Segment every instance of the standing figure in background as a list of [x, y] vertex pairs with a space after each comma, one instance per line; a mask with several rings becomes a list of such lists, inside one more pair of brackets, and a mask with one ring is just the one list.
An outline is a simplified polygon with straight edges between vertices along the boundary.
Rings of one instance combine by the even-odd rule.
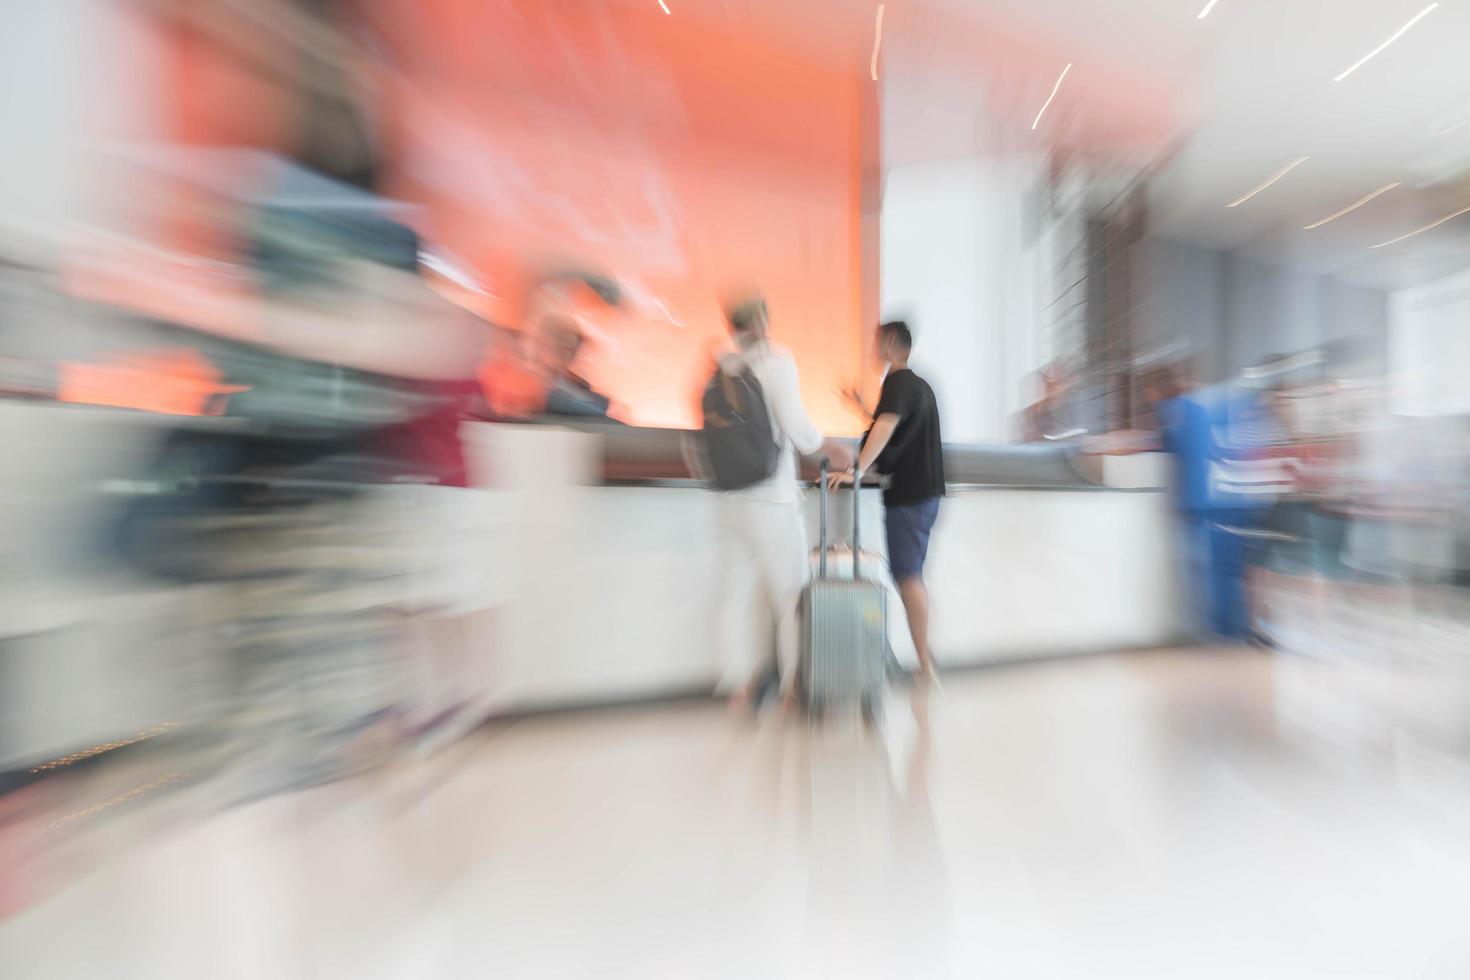
[[[776, 651], [783, 702], [789, 705], [794, 697], [799, 655], [798, 602], [810, 576], [806, 530], [800, 504], [796, 456], [826, 455], [838, 467], [850, 466], [853, 457], [845, 445], [823, 437], [810, 418], [802, 401], [797, 367], [790, 353], [770, 343], [767, 306], [762, 298], [751, 298], [726, 312], [736, 351], [721, 358], [705, 399], [704, 468], [721, 492], [719, 519], [732, 571], [743, 585], [742, 570], [752, 572], [776, 619]], [[754, 701], [768, 662], [761, 656], [755, 660], [732, 652], [729, 663], [732, 708], [742, 709]], [[729, 435], [744, 429], [763, 452], [747, 454]], [[721, 632], [728, 638], [741, 632], [732, 624]], [[732, 603], [731, 613], [744, 612]]]
[[1212, 548], [1219, 536], [1213, 533], [1210, 500], [1210, 458], [1211, 430], [1210, 415], [1202, 389], [1189, 382], [1165, 376], [1153, 388], [1161, 449], [1171, 457], [1171, 484], [1179, 550], [1183, 568], [1184, 604], [1191, 633], [1200, 638], [1217, 635], [1225, 630], [1231, 590], [1213, 574]]
[[270, 0], [189, 4], [157, 0], [158, 14], [185, 37], [190, 59], [268, 94], [259, 104], [233, 103], [208, 88], [189, 142], [231, 139], [256, 152], [219, 151], [259, 178], [210, 199], [208, 235], [249, 288], [216, 288], [201, 322], [188, 294], [166, 305], [193, 333], [180, 336], [221, 374], [229, 397], [220, 411], [237, 426], [174, 425], [135, 483], [149, 490], [120, 500], [108, 540], [126, 563], [169, 581], [214, 584], [213, 633], [228, 684], [207, 730], [220, 735], [205, 764], [233, 768], [242, 797], [317, 783], [382, 758], [381, 747], [416, 701], [405, 681], [418, 659], [403, 655], [403, 610], [440, 620], [475, 588], [459, 586], [447, 547], [422, 547], [425, 539], [463, 540], [451, 515], [467, 476], [458, 434], [459, 413], [484, 341], [482, 325], [447, 302], [423, 275], [421, 239], [382, 192], [390, 154], [375, 88], [386, 43], [358, 4], [333, 0]]
[[607, 418], [611, 400], [594, 389], [590, 383], [573, 370], [585, 344], [585, 337], [581, 329], [572, 319], [554, 316], [544, 323], [537, 339], [536, 363], [543, 373], [548, 388], [545, 401], [544, 415], [556, 417], [570, 417]]
[[1097, 393], [1081, 383], [1064, 361], [1058, 359], [1041, 368], [1035, 375], [1038, 388], [1036, 401], [1021, 412], [1020, 433], [1023, 442], [1074, 442], [1085, 436], [1102, 434], [1108, 427], [1098, 411], [1105, 401]]
[[1193, 626], [1199, 635], [1215, 639], [1245, 640], [1251, 636], [1251, 619], [1246, 590], [1247, 561], [1259, 550], [1264, 518], [1282, 487], [1279, 464], [1261, 451], [1277, 427], [1257, 386], [1267, 366], [1250, 369], [1251, 377], [1241, 381], [1194, 388], [1158, 405], [1162, 447], [1173, 457], [1175, 506], [1179, 516], [1180, 536], [1188, 562]]
[[610, 418], [613, 403], [576, 370], [579, 359], [585, 355], [589, 333], [595, 342], [599, 327], [606, 329], [605, 317], [622, 308], [625, 300], [616, 282], [595, 273], [574, 270], [549, 273], [530, 287], [521, 326], [504, 337], [501, 347], [480, 367], [480, 380], [490, 417], [506, 420], [530, 420], [547, 416], [564, 417]]
[[[861, 474], [875, 467], [891, 480], [884, 492], [886, 536], [890, 569], [902, 599], [923, 676], [932, 678], [936, 672], [928, 637], [929, 599], [923, 576], [931, 534], [945, 490], [942, 438], [936, 398], [930, 385], [908, 367], [914, 339], [906, 322], [893, 320], [878, 327], [875, 356], [886, 372], [873, 422], [864, 440], [856, 468]], [[854, 472], [838, 472], [829, 477], [833, 486], [854, 481]]]

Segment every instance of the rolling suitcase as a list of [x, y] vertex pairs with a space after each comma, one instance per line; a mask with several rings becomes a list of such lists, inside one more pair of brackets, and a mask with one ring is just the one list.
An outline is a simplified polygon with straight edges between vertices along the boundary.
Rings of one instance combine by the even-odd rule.
[[824, 459], [819, 480], [820, 506], [819, 571], [804, 593], [801, 608], [800, 683], [808, 712], [816, 718], [829, 708], [858, 704], [866, 720], [874, 723], [881, 714], [886, 679], [887, 597], [883, 584], [862, 578], [860, 567], [860, 512], [856, 495], [860, 492], [861, 474], [857, 474], [853, 487], [852, 577], [838, 578], [831, 574], [828, 561], [828, 464]]
[[[896, 587], [888, 573], [887, 559], [882, 554], [865, 550], [860, 555], [860, 577], [867, 581], [882, 584], [887, 596], [887, 635], [885, 658], [890, 681], [902, 679], [906, 682], [916, 663], [917, 657]], [[842, 571], [849, 567], [853, 554], [845, 542], [834, 542], [833, 546], [827, 549], [827, 560], [830, 566]], [[809, 577], [816, 578], [820, 573], [821, 554], [819, 549], [812, 548], [809, 557]], [[840, 512], [834, 518], [841, 521]]]

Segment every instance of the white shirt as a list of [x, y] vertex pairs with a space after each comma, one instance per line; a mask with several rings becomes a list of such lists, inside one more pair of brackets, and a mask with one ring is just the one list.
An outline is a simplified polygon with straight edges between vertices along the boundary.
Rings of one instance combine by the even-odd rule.
[[798, 372], [793, 356], [785, 349], [764, 340], [750, 350], [721, 358], [721, 367], [728, 371], [738, 371], [742, 365], [750, 369], [761, 385], [780, 454], [775, 471], [766, 480], [731, 494], [767, 502], [795, 504], [799, 502], [796, 455], [813, 455], [820, 450], [825, 438], [809, 417], [801, 397]]

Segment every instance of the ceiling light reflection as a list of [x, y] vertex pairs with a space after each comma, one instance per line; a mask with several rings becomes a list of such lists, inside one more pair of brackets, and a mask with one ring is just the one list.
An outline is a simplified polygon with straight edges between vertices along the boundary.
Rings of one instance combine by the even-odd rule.
[[1031, 128], [1033, 131], [1037, 129], [1042, 118], [1059, 91], [1063, 81], [1074, 65], [1069, 62], [1062, 71], [1057, 80], [1050, 94], [1040, 110]]
[[1278, 181], [1295, 168], [1308, 160], [1309, 156], [1303, 156], [1288, 164], [1263, 183], [1226, 206], [1230, 208], [1235, 208], [1265, 190]]
[[1345, 208], [1315, 223], [1304, 226], [1303, 230], [1311, 230], [1320, 227], [1349, 213], [1368, 203], [1377, 197], [1401, 185], [1401, 182], [1393, 182], [1374, 191]]
[[1428, 231], [1464, 214], [1470, 213], [1470, 207], [1466, 207], [1445, 216], [1423, 227], [1393, 239], [1370, 246], [1375, 249], [1393, 245]]
[[883, 22], [886, 4], [881, 4], [877, 7], [875, 26], [875, 36], [870, 65], [871, 77], [873, 81], [878, 81], [878, 63], [881, 47]]
[[1437, 8], [1440, 4], [1436, 2], [1428, 6], [1381, 44], [1333, 79], [1338, 82], [1343, 80], [1398, 39], [1419, 21]]

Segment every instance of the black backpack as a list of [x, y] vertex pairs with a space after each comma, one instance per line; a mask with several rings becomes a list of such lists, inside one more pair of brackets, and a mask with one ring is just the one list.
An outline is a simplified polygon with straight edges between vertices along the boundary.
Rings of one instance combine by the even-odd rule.
[[776, 471], [780, 454], [761, 384], [752, 371], [747, 367], [734, 376], [717, 367], [706, 388], [702, 400], [703, 423], [702, 434], [709, 479], [715, 489], [726, 491], [745, 489], [767, 479]]

